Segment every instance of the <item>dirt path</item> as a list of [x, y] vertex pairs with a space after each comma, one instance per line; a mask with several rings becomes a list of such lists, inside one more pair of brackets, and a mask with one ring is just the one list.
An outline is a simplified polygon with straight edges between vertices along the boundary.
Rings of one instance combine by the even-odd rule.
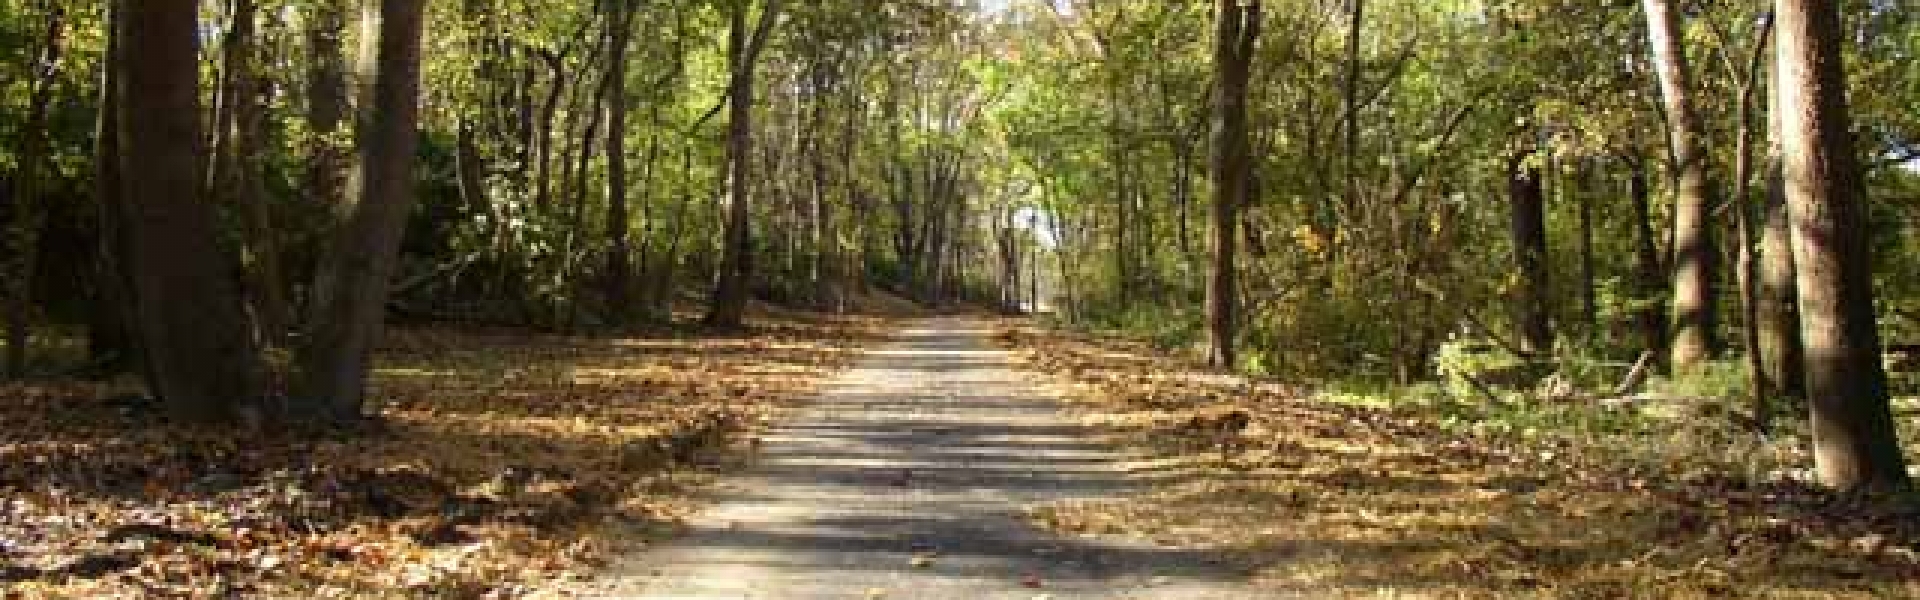
[[1249, 598], [1230, 573], [1198, 554], [1121, 541], [1054, 537], [1026, 526], [1022, 508], [1040, 501], [1121, 495], [1132, 485], [1094, 433], [1064, 418], [1033, 375], [1012, 369], [1006, 355], [988, 345], [989, 326], [960, 318], [912, 322], [893, 344], [870, 352], [858, 365], [827, 386], [808, 413], [765, 433], [756, 465], [716, 491], [719, 502], [683, 538], [622, 561], [596, 593], [603, 597], [671, 599], [910, 599]]

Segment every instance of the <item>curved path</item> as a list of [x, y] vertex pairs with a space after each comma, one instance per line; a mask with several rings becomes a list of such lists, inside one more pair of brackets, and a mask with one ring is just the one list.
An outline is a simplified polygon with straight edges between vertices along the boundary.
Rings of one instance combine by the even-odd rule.
[[1189, 599], [1258, 597], [1233, 583], [1237, 577], [1198, 554], [1119, 541], [1051, 536], [1025, 525], [1022, 510], [1033, 503], [1081, 497], [1113, 497], [1131, 488], [1116, 454], [1099, 442], [1097, 433], [1065, 419], [1036, 376], [1013, 369], [1007, 355], [989, 345], [990, 326], [963, 318], [915, 321], [893, 343], [870, 352], [850, 370], [826, 386], [804, 414], [763, 434], [759, 460], [716, 491], [718, 501], [685, 536], [624, 560], [600, 586], [601, 597], [657, 599], [997, 599], [1140, 598]]

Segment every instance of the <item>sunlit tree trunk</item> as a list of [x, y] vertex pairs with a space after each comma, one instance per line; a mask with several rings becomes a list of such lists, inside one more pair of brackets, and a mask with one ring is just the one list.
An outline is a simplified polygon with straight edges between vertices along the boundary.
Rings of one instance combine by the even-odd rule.
[[1822, 483], [1847, 492], [1874, 492], [1908, 487], [1909, 478], [1893, 424], [1875, 317], [1875, 304], [1864, 183], [1852, 142], [1842, 51], [1842, 28], [1836, 4], [1822, 0], [1777, 0], [1780, 130], [1788, 211], [1792, 220], [1802, 334], [1805, 343], [1806, 390], [1810, 404], [1816, 466]]
[[1669, 0], [1643, 0], [1654, 63], [1660, 80], [1677, 183], [1673, 227], [1672, 337], [1669, 350], [1671, 367], [1682, 370], [1715, 356], [1720, 348], [1714, 286], [1718, 276], [1718, 254], [1714, 243], [1712, 205], [1717, 195], [1710, 177], [1704, 125], [1692, 97], [1693, 86], [1677, 7]]
[[[1768, 146], [1765, 164], [1767, 185], [1764, 200], [1758, 212], [1759, 238], [1754, 258], [1755, 348], [1759, 358], [1763, 387], [1755, 392], [1765, 397], [1767, 411], [1779, 411], [1804, 400], [1804, 355], [1800, 335], [1795, 262], [1792, 239], [1792, 226], [1786, 203], [1780, 130], [1782, 118], [1778, 92], [1778, 63], [1775, 59], [1772, 73], [1775, 81], [1770, 87], [1773, 91], [1768, 103]], [[1771, 415], [1756, 415], [1763, 419]]]

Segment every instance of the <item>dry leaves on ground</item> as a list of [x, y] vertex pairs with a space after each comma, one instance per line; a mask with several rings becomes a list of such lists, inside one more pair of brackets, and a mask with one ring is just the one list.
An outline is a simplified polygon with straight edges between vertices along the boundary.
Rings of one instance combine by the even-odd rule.
[[1013, 326], [999, 337], [1036, 368], [1057, 374], [1086, 418], [1111, 424], [1135, 442], [1156, 449], [1158, 458], [1134, 465], [1137, 474], [1158, 482], [1154, 494], [1125, 501], [1057, 504], [1036, 510], [1035, 520], [1058, 531], [1143, 536], [1169, 545], [1212, 548], [1245, 566], [1262, 585], [1325, 596], [1622, 598], [1633, 597], [1920, 597], [1920, 514], [1905, 510], [1852, 508], [1801, 484], [1753, 481], [1701, 466], [1740, 458], [1722, 455], [1649, 468], [1622, 444], [1663, 444], [1660, 438], [1596, 438], [1540, 432], [1530, 436], [1496, 435], [1442, 425], [1439, 417], [1413, 409], [1372, 409], [1332, 403], [1305, 390], [1208, 374], [1136, 344]]
[[643, 338], [565, 337], [513, 331], [411, 330], [396, 332], [378, 362], [375, 389], [379, 419], [365, 430], [292, 440], [241, 438], [232, 433], [160, 426], [153, 407], [92, 384], [47, 384], [0, 388], [0, 589], [5, 597], [511, 597], [529, 594], [546, 582], [589, 571], [622, 545], [670, 532], [691, 507], [688, 490], [734, 435], [801, 397], [873, 330], [869, 321], [787, 318], [736, 336], [669, 335]]

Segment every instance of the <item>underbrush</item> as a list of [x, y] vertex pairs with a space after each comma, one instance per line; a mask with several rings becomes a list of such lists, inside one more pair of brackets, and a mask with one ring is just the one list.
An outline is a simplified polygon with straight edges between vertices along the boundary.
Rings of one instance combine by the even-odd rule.
[[623, 545], [670, 532], [693, 505], [688, 493], [763, 417], [786, 406], [846, 359], [867, 330], [859, 320], [760, 322], [751, 333], [714, 338], [685, 332], [654, 338], [601, 338], [542, 335], [513, 330], [415, 329], [396, 332], [379, 356], [373, 389], [377, 418], [361, 429], [300, 438], [262, 438], [166, 425], [152, 404], [96, 384], [54, 383], [0, 387], [0, 507], [0, 588], [7, 597], [517, 597], [591, 570]]
[[[1139, 536], [1168, 544], [1214, 549], [1274, 590], [1340, 597], [1794, 597], [1799, 598], [1920, 596], [1920, 512], [1898, 504], [1846, 503], [1807, 483], [1802, 437], [1789, 422], [1765, 436], [1725, 415], [1737, 406], [1706, 396], [1728, 380], [1718, 371], [1648, 385], [1657, 392], [1634, 398], [1594, 398], [1575, 393], [1543, 400], [1538, 384], [1465, 390], [1445, 382], [1406, 387], [1354, 385], [1311, 389], [1203, 372], [1143, 346], [1023, 327], [1003, 337], [1035, 368], [1058, 375], [1078, 411], [1155, 453], [1135, 466], [1135, 475], [1157, 482], [1156, 493], [1138, 499], [1049, 505], [1035, 511], [1036, 522], [1059, 531]], [[1579, 387], [1591, 389], [1619, 377], [1620, 368], [1602, 364]]]

